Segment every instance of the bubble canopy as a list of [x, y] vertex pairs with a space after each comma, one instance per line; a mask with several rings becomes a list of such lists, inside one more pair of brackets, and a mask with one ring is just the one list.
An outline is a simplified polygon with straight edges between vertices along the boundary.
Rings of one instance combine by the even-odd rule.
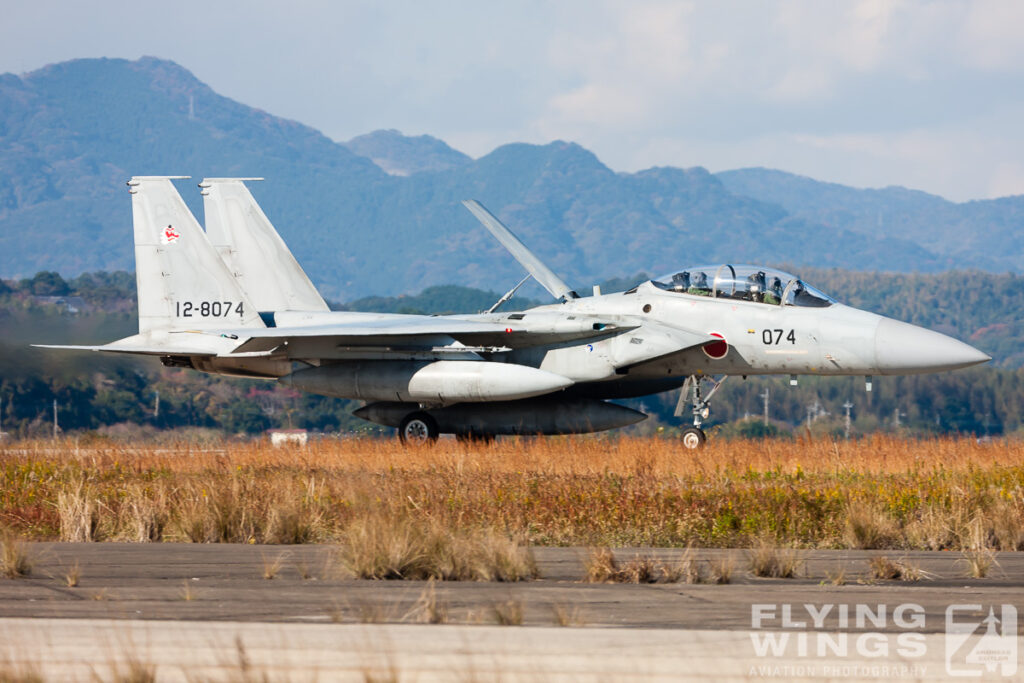
[[698, 266], [677, 271], [651, 281], [654, 286], [667, 291], [695, 296], [746, 301], [772, 305], [788, 305], [806, 307], [829, 307], [837, 301], [805, 283], [794, 275], [762, 266], [721, 264], [709, 266]]

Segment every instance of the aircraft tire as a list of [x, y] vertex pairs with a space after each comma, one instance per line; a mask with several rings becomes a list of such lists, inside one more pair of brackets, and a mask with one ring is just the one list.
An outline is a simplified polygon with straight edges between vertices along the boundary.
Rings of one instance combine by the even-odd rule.
[[683, 430], [681, 434], [681, 442], [684, 448], [688, 450], [699, 450], [705, 446], [707, 439], [705, 432], [701, 429], [696, 427], [690, 427]]
[[399, 425], [399, 438], [404, 445], [424, 445], [431, 444], [437, 441], [439, 434], [437, 423], [429, 414], [422, 412], [415, 412], [406, 416]]

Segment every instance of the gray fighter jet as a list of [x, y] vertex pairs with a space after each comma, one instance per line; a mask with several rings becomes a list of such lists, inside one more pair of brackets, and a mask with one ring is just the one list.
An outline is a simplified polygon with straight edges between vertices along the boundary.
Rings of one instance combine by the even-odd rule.
[[[701, 425], [708, 418], [712, 396], [729, 375], [779, 375], [864, 375], [870, 390], [872, 376], [925, 373], [963, 368], [991, 360], [986, 354], [945, 335], [843, 305], [792, 275], [766, 267], [727, 264], [684, 268], [619, 293], [580, 296], [526, 248], [510, 230], [475, 200], [463, 203], [527, 270], [528, 275], [484, 314], [433, 316], [330, 311], [240, 179], [206, 179], [201, 183], [208, 229], [205, 233], [167, 177], [133, 177], [128, 184], [132, 196], [140, 333], [105, 345], [44, 347], [157, 356], [164, 365], [218, 374], [274, 380], [306, 392], [367, 401], [355, 415], [396, 429], [404, 443], [434, 441], [442, 432], [478, 439], [501, 434], [562, 434], [600, 431], [637, 423], [645, 414], [608, 401], [681, 389], [676, 415], [692, 414], [693, 425], [682, 434], [683, 446], [696, 449], [706, 441]], [[558, 302], [518, 312], [496, 311], [531, 276]]]

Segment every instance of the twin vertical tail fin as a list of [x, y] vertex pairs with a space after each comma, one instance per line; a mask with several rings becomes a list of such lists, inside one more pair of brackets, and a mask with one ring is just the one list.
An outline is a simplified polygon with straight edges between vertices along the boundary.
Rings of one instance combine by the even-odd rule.
[[204, 199], [204, 210], [207, 235], [236, 280], [261, 312], [282, 311], [328, 311], [329, 308], [298, 263], [270, 221], [255, 200], [243, 181], [262, 179], [258, 178], [205, 178], [200, 185]]
[[219, 255], [171, 182], [174, 177], [132, 177], [128, 183], [132, 198], [140, 334], [156, 330], [185, 331], [247, 327], [265, 328], [256, 308]]

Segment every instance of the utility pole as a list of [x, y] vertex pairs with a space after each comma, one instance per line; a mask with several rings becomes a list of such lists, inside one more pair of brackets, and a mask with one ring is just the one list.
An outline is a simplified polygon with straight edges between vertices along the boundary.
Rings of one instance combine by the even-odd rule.
[[897, 429], [901, 427], [900, 415], [900, 411], [898, 407], [894, 411], [894, 424]]
[[55, 441], [58, 437], [59, 426], [58, 423], [58, 408], [57, 401], [55, 398], [53, 401], [53, 438]]
[[813, 404], [807, 406], [807, 426], [810, 427], [810, 425], [820, 417], [827, 414], [822, 408], [820, 401], [816, 398]]
[[159, 418], [160, 399], [160, 395], [159, 390], [155, 390], [155, 398], [153, 414], [154, 419]]
[[851, 431], [851, 409], [854, 405], [848, 401], [842, 405], [845, 409], [845, 436], [846, 440], [849, 440]]
[[760, 394], [764, 401], [764, 426], [767, 428], [769, 424], [769, 387], [766, 387], [763, 394]]

